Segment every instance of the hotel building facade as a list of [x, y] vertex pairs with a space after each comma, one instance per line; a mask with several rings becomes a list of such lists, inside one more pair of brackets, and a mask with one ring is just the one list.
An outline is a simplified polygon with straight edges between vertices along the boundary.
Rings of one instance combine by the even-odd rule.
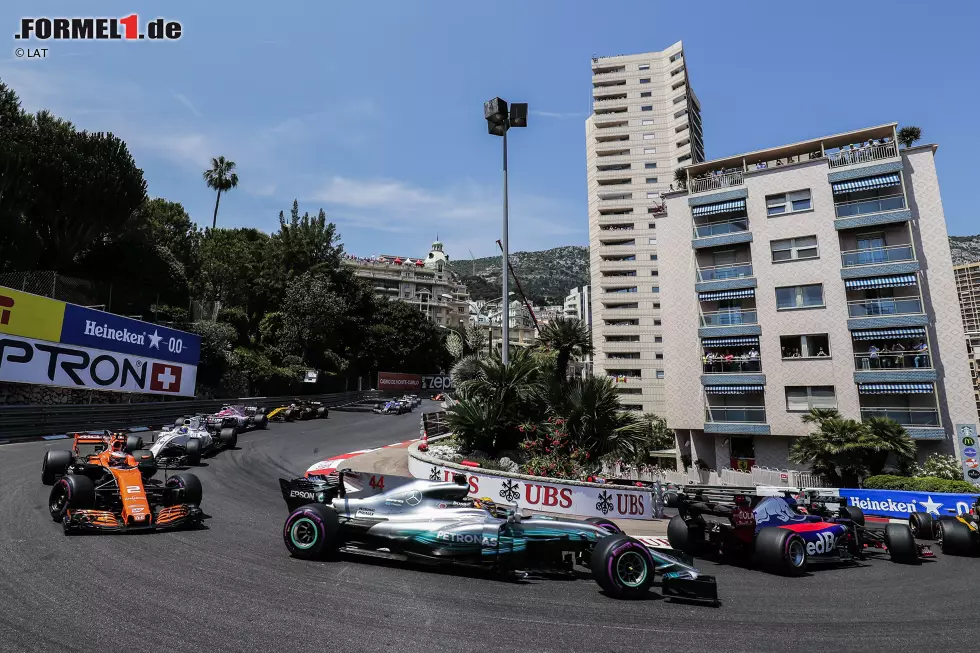
[[813, 430], [800, 419], [810, 408], [833, 408], [848, 418], [890, 417], [904, 426], [917, 443], [921, 457], [933, 452], [953, 453], [957, 426], [977, 424], [977, 413], [934, 158], [937, 145], [898, 148], [894, 123], [690, 165], [685, 190], [665, 194], [667, 216], [658, 221], [667, 421], [677, 431], [679, 455], [714, 469], [751, 467], [801, 468], [787, 460], [792, 441]]

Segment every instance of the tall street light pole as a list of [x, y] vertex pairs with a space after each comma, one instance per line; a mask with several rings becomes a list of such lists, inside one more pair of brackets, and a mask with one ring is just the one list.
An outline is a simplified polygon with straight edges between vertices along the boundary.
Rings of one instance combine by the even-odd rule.
[[502, 345], [501, 358], [504, 365], [509, 363], [509, 265], [508, 184], [507, 155], [507, 133], [511, 127], [527, 127], [527, 103], [512, 103], [509, 112], [507, 102], [497, 97], [484, 103], [485, 117], [488, 124], [488, 132], [492, 135], [503, 136], [503, 187], [502, 262], [502, 295], [504, 299], [502, 309]]

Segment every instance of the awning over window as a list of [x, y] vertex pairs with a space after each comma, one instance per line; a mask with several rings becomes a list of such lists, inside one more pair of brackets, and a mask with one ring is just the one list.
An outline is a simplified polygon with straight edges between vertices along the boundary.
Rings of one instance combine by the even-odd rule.
[[746, 209], [746, 203], [744, 198], [696, 206], [692, 208], [692, 216], [696, 217], [715, 214], [732, 212]]
[[876, 384], [867, 383], [858, 385], [859, 394], [930, 394], [934, 392], [934, 386], [930, 383], [906, 383], [884, 384]]
[[699, 299], [703, 301], [708, 301], [730, 299], [750, 298], [755, 296], [755, 289], [745, 289], [722, 291], [699, 292]]
[[908, 286], [914, 286], [918, 283], [915, 275], [893, 275], [891, 276], [874, 277], [845, 280], [845, 288], [850, 289], [884, 288]]
[[927, 335], [924, 327], [914, 327], [912, 328], [888, 329], [882, 329], [855, 331], [852, 332], [853, 339], [858, 340], [892, 339], [913, 338], [923, 338]]
[[881, 188], [900, 184], [900, 177], [898, 173], [889, 173], [887, 174], [834, 183], [832, 185], [833, 194], [839, 194]]
[[759, 345], [759, 336], [743, 336], [740, 337], [706, 338], [702, 339], [702, 346], [705, 348], [720, 348], [736, 346], [742, 346]]
[[728, 386], [705, 386], [704, 389], [706, 394], [737, 394], [760, 393], [764, 391], [764, 386], [760, 385], [730, 385]]

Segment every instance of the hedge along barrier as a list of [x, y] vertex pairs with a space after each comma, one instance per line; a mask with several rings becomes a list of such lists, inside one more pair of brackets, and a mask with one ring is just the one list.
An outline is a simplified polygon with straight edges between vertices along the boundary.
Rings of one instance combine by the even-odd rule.
[[[659, 482], [653, 487], [635, 487], [593, 483], [518, 474], [461, 465], [439, 459], [418, 450], [419, 443], [413, 443], [408, 449], [410, 474], [415, 478], [439, 481], [451, 481], [454, 474], [466, 474], [470, 495], [478, 498], [487, 497], [498, 503], [542, 512], [590, 517], [647, 520], [661, 517], [663, 509]], [[448, 435], [429, 439], [431, 444]]]

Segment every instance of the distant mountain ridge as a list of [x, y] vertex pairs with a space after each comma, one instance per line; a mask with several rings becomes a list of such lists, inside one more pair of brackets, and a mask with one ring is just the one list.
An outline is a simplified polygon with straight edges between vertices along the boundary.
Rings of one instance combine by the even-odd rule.
[[[511, 254], [511, 262], [529, 299], [536, 304], [561, 303], [571, 289], [590, 284], [589, 246], [574, 246], [559, 247], [541, 251], [519, 252]], [[501, 266], [501, 256], [479, 258], [474, 260], [458, 259], [452, 262], [454, 270], [462, 277], [473, 300], [492, 300], [500, 298]], [[953, 265], [980, 262], [980, 234], [969, 236], [949, 236]]]
[[969, 236], [950, 236], [949, 239], [953, 264], [958, 265], [970, 263], [980, 262], [980, 234]]
[[[589, 247], [572, 245], [531, 252], [517, 252], [510, 255], [511, 264], [529, 300], [537, 304], [560, 304], [571, 289], [590, 284]], [[460, 258], [452, 262], [453, 269], [461, 276], [473, 300], [492, 300], [500, 298], [502, 256], [495, 256], [468, 260]]]

